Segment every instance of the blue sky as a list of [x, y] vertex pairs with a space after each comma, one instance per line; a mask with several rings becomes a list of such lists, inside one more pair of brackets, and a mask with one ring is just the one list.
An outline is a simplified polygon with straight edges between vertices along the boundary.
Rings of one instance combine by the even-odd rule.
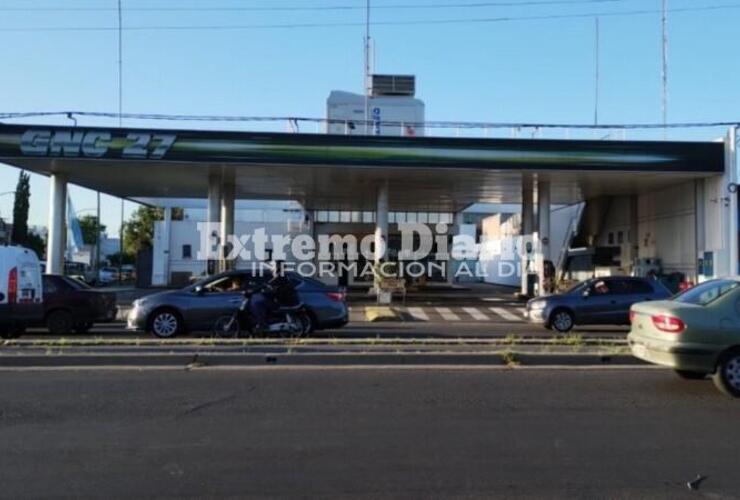
[[[133, 30], [124, 32], [124, 111], [136, 113], [324, 117], [326, 96], [333, 89], [361, 91], [363, 26], [287, 29], [191, 30]], [[580, 18], [424, 25], [373, 26], [377, 72], [417, 74], [417, 95], [426, 102], [428, 120], [591, 123], [594, 111], [594, 16]], [[117, 31], [6, 31], [10, 29], [49, 27], [116, 27], [116, 0], [0, 0], [0, 64], [4, 69], [0, 84], [0, 112], [75, 110], [116, 112], [117, 108]], [[740, 76], [737, 60], [740, 3], [729, 0], [669, 0], [670, 8], [730, 5], [737, 8], [669, 14], [669, 122], [740, 120], [737, 86]], [[660, 44], [660, 15], [648, 14], [633, 16], [600, 16], [601, 75], [599, 117], [602, 123], [656, 123], [661, 121]], [[363, 10], [301, 11], [290, 7], [363, 6], [364, 0], [124, 0], [124, 27], [363, 22]], [[523, 0], [518, 5], [476, 8], [381, 9], [380, 5], [461, 4], [465, 0], [374, 0], [373, 19], [381, 22], [609, 13], [659, 9], [661, 0], [620, 0], [573, 4], [531, 5]], [[44, 177], [33, 176], [31, 224], [46, 224], [48, 183]], [[212, 7], [289, 7], [281, 11], [139, 11], [135, 8]], [[106, 195], [103, 205], [103, 223], [117, 231], [120, 205]], [[671, 139], [711, 139], [719, 136], [723, 130], [671, 131]], [[80, 188], [71, 188], [76, 210], [95, 207], [95, 194]], [[0, 192], [14, 189], [18, 173], [12, 167], [0, 166]], [[0, 216], [9, 218], [12, 208], [12, 196], [1, 196]], [[80, 124], [116, 124], [118, 120], [81, 119]], [[42, 10], [60, 6], [67, 9], [92, 8], [114, 10]], [[215, 124], [192, 124], [196, 127], [226, 128]], [[226, 124], [228, 128], [251, 128], [255, 126]]]

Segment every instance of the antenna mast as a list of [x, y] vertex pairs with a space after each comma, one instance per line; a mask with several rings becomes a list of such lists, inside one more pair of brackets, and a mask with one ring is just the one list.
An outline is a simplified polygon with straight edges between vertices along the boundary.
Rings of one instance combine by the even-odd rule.
[[364, 112], [365, 130], [365, 134], [369, 136], [369, 104], [370, 84], [369, 84], [371, 68], [370, 67], [371, 62], [370, 43], [370, 12], [371, 14], [370, 0], [366, 0], [366, 21], [364, 43], [364, 79], [363, 84], [365, 100]]
[[599, 18], [595, 17], [595, 26], [594, 69], [595, 98], [594, 105], [594, 125], [598, 125], [599, 92], [600, 76], [600, 33]]
[[118, 26], [118, 92], [118, 101], [119, 123], [120, 128], [122, 124], [123, 90], [122, 57], [122, 9], [121, 0], [118, 0], [117, 4]]
[[[667, 125], [668, 105], [668, 42], [667, 19], [667, 14], [668, 0], [662, 0], [662, 76], [662, 117], [663, 125]], [[666, 132], [666, 129], [664, 129], [664, 136]]]

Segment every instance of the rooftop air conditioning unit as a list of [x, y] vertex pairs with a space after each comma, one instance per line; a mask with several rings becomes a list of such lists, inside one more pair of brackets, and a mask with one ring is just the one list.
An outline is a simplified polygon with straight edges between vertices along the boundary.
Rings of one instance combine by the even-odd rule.
[[409, 96], [413, 97], [415, 94], [415, 76], [411, 75], [384, 75], [374, 74], [370, 76], [370, 95], [374, 97], [385, 96]]

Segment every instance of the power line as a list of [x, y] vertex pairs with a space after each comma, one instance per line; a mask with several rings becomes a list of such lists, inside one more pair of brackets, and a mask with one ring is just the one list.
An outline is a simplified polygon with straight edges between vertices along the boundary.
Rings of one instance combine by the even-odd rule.
[[[697, 122], [625, 124], [593, 124], [514, 122], [435, 121], [415, 122], [382, 121], [380, 125], [391, 126], [403, 125], [430, 128], [491, 129], [638, 129], [643, 130], [669, 128], [710, 128], [740, 126], [740, 120], [735, 121]], [[283, 116], [250, 116], [228, 115], [187, 115], [165, 114], [135, 113], [122, 113], [122, 117], [128, 119], [160, 121], [237, 122], [245, 123], [264, 122], [285, 122], [285, 121], [326, 124], [346, 123], [346, 120], [335, 120], [322, 118]], [[35, 112], [0, 113], [0, 120], [61, 116], [74, 116], [96, 118], [118, 118], [120, 113], [104, 112], [74, 111], [43, 111]], [[362, 124], [362, 120], [351, 120], [356, 124]]]
[[[561, 14], [518, 16], [507, 16], [480, 18], [470, 18], [398, 21], [372, 21], [371, 26], [445, 25], [452, 24], [483, 24], [505, 22], [574, 19], [601, 17], [619, 17], [660, 14], [664, 11], [658, 9], [635, 10], [610, 12], [596, 12], [573, 14]], [[340, 22], [332, 23], [308, 22], [306, 23], [234, 25], [171, 25], [131, 26], [124, 27], [123, 31], [212, 31], [217, 30], [226, 31], [235, 30], [326, 28], [355, 27], [364, 27], [366, 22]], [[54, 27], [0, 28], [0, 32], [36, 32], [40, 31], [55, 32], [77, 31], [82, 32], [109, 31], [119, 30], [117, 26], [105, 27]], [[740, 3], [699, 6], [670, 9], [666, 12], [677, 13], [712, 11], [740, 8]]]
[[[430, 9], [475, 8], [533, 6], [598, 4], [624, 2], [633, 0], [528, 0], [519, 2], [509, 1], [442, 3], [406, 4], [390, 4], [374, 6], [374, 9], [392, 10], [399, 9], [409, 10]], [[319, 6], [294, 5], [290, 6], [218, 6], [196, 7], [179, 6], [173, 7], [126, 7], [125, 11], [164, 12], [172, 11], [181, 12], [234, 12], [238, 11], [253, 12], [288, 11], [356, 11], [365, 10], [364, 6], [348, 4], [343, 5]], [[0, 7], [0, 11], [30, 12], [35, 11], [106, 12], [117, 10], [112, 7], [75, 7], [61, 6], [59, 7]]]

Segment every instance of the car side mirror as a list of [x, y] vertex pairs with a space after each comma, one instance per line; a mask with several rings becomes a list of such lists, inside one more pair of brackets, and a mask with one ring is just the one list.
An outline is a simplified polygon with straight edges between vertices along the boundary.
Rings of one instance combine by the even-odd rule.
[[205, 294], [205, 289], [201, 286], [199, 285], [195, 287], [194, 292], [197, 295], [201, 295]]
[[584, 290], [582, 294], [582, 297], [585, 299], [589, 297], [590, 297], [591, 293], [590, 290], [586, 289], [588, 290]]

